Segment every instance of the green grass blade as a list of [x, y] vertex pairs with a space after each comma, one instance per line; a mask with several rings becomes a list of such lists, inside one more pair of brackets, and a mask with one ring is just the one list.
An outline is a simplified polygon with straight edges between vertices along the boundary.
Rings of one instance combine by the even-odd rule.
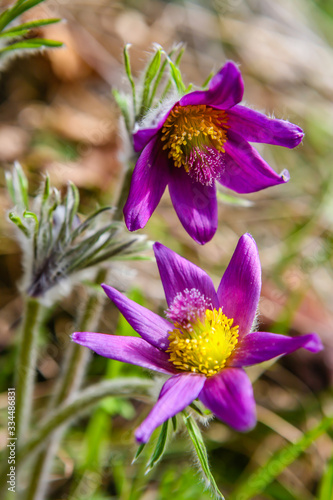
[[[241, 484], [234, 492], [229, 500], [250, 500], [265, 489], [284, 469], [296, 460], [298, 456], [302, 453], [317, 439], [329, 429], [333, 424], [333, 416], [323, 418], [319, 424], [310, 430], [306, 432], [298, 442], [289, 445], [278, 451], [261, 467], [254, 472], [246, 479]], [[331, 497], [325, 497], [326, 500]]]
[[327, 468], [323, 476], [320, 484], [318, 500], [322, 500], [333, 499], [333, 454], [330, 460], [327, 465]]

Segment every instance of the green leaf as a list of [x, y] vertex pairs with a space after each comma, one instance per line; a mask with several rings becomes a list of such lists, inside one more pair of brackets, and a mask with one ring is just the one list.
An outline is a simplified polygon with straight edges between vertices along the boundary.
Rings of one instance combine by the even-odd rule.
[[[159, 85], [163, 77], [168, 62], [167, 58], [166, 58], [160, 67], [159, 71], [156, 77], [152, 92], [148, 103], [148, 107], [151, 107]], [[171, 58], [176, 51], [181, 47], [182, 47], [182, 44], [178, 44], [168, 53], [168, 57]], [[183, 53], [181, 49], [181, 54]], [[171, 85], [171, 80], [170, 83]]]
[[[95, 220], [100, 214], [104, 212], [112, 209], [112, 207], [104, 207], [99, 209], [90, 216], [83, 222], [73, 231], [71, 240], [73, 241], [81, 234], [91, 225], [95, 222]], [[121, 224], [117, 223], [114, 223], [115, 226], [119, 226]]]
[[16, 161], [12, 172], [6, 172], [5, 174], [7, 186], [10, 196], [13, 202], [18, 208], [20, 210], [28, 209], [28, 182], [20, 164]]
[[[261, 467], [256, 470], [246, 479], [241, 484], [234, 492], [231, 496], [230, 500], [250, 500], [265, 489], [276, 477], [280, 475], [283, 470], [297, 459], [299, 455], [305, 451], [311, 444], [329, 429], [333, 426], [333, 416], [329, 417], [324, 417], [319, 424], [308, 431], [295, 443], [290, 444], [274, 453], [272, 457]], [[323, 497], [325, 500], [331, 497]]]
[[208, 487], [209, 487], [217, 499], [224, 500], [224, 497], [220, 491], [212, 474], [209, 467], [207, 451], [203, 440], [201, 432], [198, 426], [193, 418], [188, 414], [184, 410], [183, 415], [184, 421], [190, 437], [193, 444], [202, 469], [203, 474]]
[[30, 236], [30, 232], [28, 228], [23, 224], [19, 216], [18, 216], [12, 212], [10, 212], [8, 216], [11, 221], [12, 222], [22, 231], [27, 238], [31, 237]]
[[322, 500], [333, 499], [333, 454], [327, 465], [327, 467], [326, 471], [325, 471], [320, 484], [318, 500]]
[[221, 191], [217, 190], [217, 197], [218, 201], [222, 202], [222, 203], [234, 206], [245, 207], [250, 207], [254, 205], [252, 201], [241, 198], [239, 198], [229, 194], [223, 193]]
[[132, 89], [133, 109], [133, 115], [136, 116], [136, 110], [137, 106], [136, 99], [136, 92], [134, 80], [132, 75], [130, 62], [129, 53], [128, 51], [131, 44], [126, 44], [124, 48], [124, 56], [125, 70]]
[[132, 461], [132, 464], [134, 464], [137, 460], [141, 454], [144, 449], [146, 444], [145, 443], [141, 443], [138, 448], [136, 453]]
[[159, 47], [148, 66], [145, 75], [143, 85], [143, 89], [142, 93], [141, 104], [138, 119], [142, 118], [148, 110], [150, 88], [153, 80], [156, 76], [160, 68], [161, 64], [161, 59], [162, 49]]
[[211, 80], [215, 73], [212, 71], [208, 76], [202, 85], [202, 89], [206, 89], [208, 86]]
[[181, 94], [182, 95], [186, 93], [186, 87], [182, 80], [181, 72], [180, 71], [176, 64], [167, 56], [168, 63], [169, 63], [172, 80], [173, 80], [180, 95]]
[[[59, 261], [64, 260], [74, 259], [72, 262], [71, 267], [76, 267], [77, 263], [81, 261], [82, 259], [86, 258], [86, 255], [90, 255], [95, 252], [97, 247], [95, 247], [96, 243], [100, 240], [101, 236], [106, 235], [109, 230], [111, 239], [112, 235], [112, 229], [111, 225], [103, 227], [99, 230], [95, 232], [78, 243], [72, 248], [62, 255]], [[108, 238], [104, 238], [102, 244], [103, 246]], [[77, 258], [77, 262], [75, 260]]]
[[66, 205], [66, 229], [67, 227], [66, 241], [72, 238], [70, 236], [71, 234], [75, 216], [77, 215], [80, 199], [78, 188], [74, 184], [70, 182], [67, 190]]
[[7, 189], [9, 193], [10, 197], [14, 204], [16, 203], [15, 200], [15, 191], [13, 181], [13, 177], [11, 173], [7, 171], [5, 171], [5, 178]]
[[49, 200], [50, 194], [50, 180], [48, 174], [45, 179], [43, 191], [41, 198], [40, 214], [39, 219], [39, 227], [37, 243], [36, 254], [38, 258], [40, 257], [44, 258], [47, 254], [48, 250], [52, 244], [53, 239], [52, 234], [52, 223], [50, 220]]
[[126, 96], [118, 92], [118, 91], [119, 90], [113, 89], [112, 93], [115, 100], [124, 118], [126, 128], [130, 136], [132, 132], [131, 121], [128, 106], [128, 104]]
[[35, 231], [37, 231], [38, 230], [39, 222], [37, 215], [33, 212], [28, 210], [25, 210], [23, 214], [23, 217], [28, 219], [30, 218], [34, 220], [35, 224]]
[[171, 420], [172, 420], [173, 430], [175, 432], [176, 432], [178, 427], [177, 418], [176, 416], [173, 416]]
[[12, 8], [7, 9], [1, 14], [0, 19], [0, 32], [11, 22], [19, 16], [28, 10], [35, 6], [44, 1], [45, 0], [18, 0]]
[[[78, 265], [78, 267], [89, 267], [94, 266], [102, 262], [117, 256], [125, 251], [137, 241], [134, 239], [129, 241], [128, 241], [114, 245], [112, 245], [111, 249], [107, 251], [102, 254], [98, 254], [101, 250], [110, 244], [108, 241], [107, 241], [91, 255]], [[97, 256], [94, 258], [93, 258], [95, 254]]]
[[27, 177], [26, 177], [22, 168], [19, 163], [15, 163], [15, 170], [17, 177], [18, 182], [18, 186], [22, 200], [23, 205], [27, 210], [29, 206], [28, 191], [28, 182]]
[[15, 28], [17, 29], [12, 29], [2, 33], [0, 33], [0, 38], [13, 38], [20, 37], [24, 36], [28, 34], [29, 30], [21, 29]]
[[72, 227], [74, 218], [77, 213], [79, 202], [79, 193], [77, 187], [73, 183], [69, 183], [67, 189], [67, 193], [65, 201], [65, 215], [58, 235], [57, 242], [63, 246], [72, 241], [74, 237]]
[[148, 473], [159, 461], [162, 457], [164, 453], [166, 445], [167, 439], [168, 427], [169, 419], [162, 424], [159, 436], [154, 450], [151, 456], [147, 465], [146, 473]]
[[199, 408], [195, 402], [192, 402], [189, 406], [196, 412], [201, 416], [204, 416], [204, 414], [200, 408]]
[[48, 19], [40, 19], [24, 23], [21, 24], [12, 28], [10, 28], [6, 30], [1, 33], [1, 36], [13, 33], [15, 33], [20, 30], [24, 31], [49, 25], [52, 24], [60, 22], [62, 20], [59, 18], [52, 18]]
[[39, 39], [35, 38], [33, 39], [17, 42], [5, 47], [0, 50], [0, 54], [13, 50], [38, 49], [45, 47], [60, 47], [63, 45], [62, 42], [60, 42], [52, 40], [44, 39]]

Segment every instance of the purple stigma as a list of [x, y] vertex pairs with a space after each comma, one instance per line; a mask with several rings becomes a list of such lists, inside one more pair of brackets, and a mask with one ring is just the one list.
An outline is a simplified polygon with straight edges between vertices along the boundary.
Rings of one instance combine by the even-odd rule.
[[204, 317], [207, 309], [213, 310], [213, 305], [210, 299], [204, 295], [196, 288], [186, 289], [182, 292], [177, 293], [170, 307], [166, 312], [167, 317], [173, 322], [178, 324], [185, 328], [191, 328], [191, 324]]
[[219, 178], [221, 174], [221, 167], [223, 160], [222, 154], [214, 148], [208, 147], [201, 148], [197, 147], [192, 148], [187, 161], [188, 173], [193, 180], [207, 186], [212, 186], [215, 180]]

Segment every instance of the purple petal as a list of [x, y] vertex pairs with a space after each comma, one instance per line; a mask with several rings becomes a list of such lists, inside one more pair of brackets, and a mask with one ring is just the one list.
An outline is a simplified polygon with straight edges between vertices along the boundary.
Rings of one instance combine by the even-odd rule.
[[252, 236], [248, 234], [244, 234], [239, 241], [229, 264], [221, 280], [217, 293], [220, 305], [223, 309], [223, 313], [229, 318], [234, 318], [234, 325], [239, 325], [239, 333], [240, 337], [250, 332], [256, 313], [260, 296], [261, 288], [261, 268], [257, 246]]
[[137, 131], [133, 133], [133, 140], [134, 150], [137, 152], [141, 151], [148, 143], [158, 132], [163, 126], [170, 113], [174, 106], [178, 104], [177, 102], [166, 111], [164, 109], [159, 115], [155, 117], [153, 121], [150, 123], [151, 127], [147, 128], [141, 128], [137, 130]]
[[324, 349], [319, 337], [314, 333], [312, 333], [296, 337], [291, 337], [272, 333], [262, 332], [254, 332], [245, 335], [237, 345], [233, 355], [228, 364], [234, 367], [238, 367], [254, 365], [284, 354], [290, 353], [302, 347], [314, 353]]
[[131, 300], [115, 289], [102, 283], [102, 287], [107, 295], [114, 303], [134, 330], [138, 332], [143, 339], [159, 349], [165, 350], [169, 344], [168, 340], [169, 332], [174, 328], [172, 324], [165, 319], [161, 317], [144, 307]]
[[75, 332], [72, 336], [72, 340], [78, 344], [82, 345], [91, 349], [101, 356], [112, 359], [140, 366], [147, 369], [173, 375], [176, 371], [169, 361], [169, 356], [151, 345], [143, 339], [136, 337], [111, 335], [98, 333], [86, 332]]
[[200, 268], [158, 242], [154, 244], [154, 250], [157, 263], [167, 302], [170, 308], [176, 295], [186, 289], [196, 289], [212, 301], [213, 307], [218, 308], [218, 301], [214, 285], [210, 277]]
[[158, 204], [162, 196], [168, 182], [169, 176], [169, 165], [167, 155], [162, 149], [162, 145], [158, 137], [151, 140], [142, 152], [136, 164], [132, 177], [130, 190], [128, 198], [124, 208], [125, 221], [127, 228], [131, 231], [144, 227]]
[[218, 223], [218, 214], [215, 182], [213, 186], [201, 185], [201, 183], [193, 181], [183, 168], [175, 168], [171, 170], [169, 185], [170, 196], [176, 212], [183, 226], [190, 236], [199, 244], [204, 244], [211, 240], [216, 231]]
[[194, 105], [198, 105], [202, 104], [220, 109], [228, 109], [239, 103], [242, 99], [244, 90], [244, 86], [241, 74], [237, 66], [229, 60], [213, 78], [210, 83], [208, 90], [192, 92], [182, 97], [179, 102], [180, 106]]
[[199, 398], [207, 408], [211, 410], [219, 419], [238, 431], [244, 432], [250, 430], [255, 426], [256, 420], [256, 412], [254, 399], [252, 385], [246, 373], [242, 369], [236, 368], [224, 368], [221, 372], [214, 376], [207, 379], [204, 387], [199, 396]]
[[135, 152], [140, 152], [149, 142], [157, 133], [158, 131], [161, 127], [157, 126], [156, 127], [139, 129], [137, 132], [133, 133], [133, 143]]
[[228, 126], [234, 131], [246, 140], [250, 142], [266, 143], [283, 146], [289, 148], [295, 148], [302, 140], [304, 134], [301, 128], [294, 124], [287, 121], [270, 118], [261, 113], [240, 105], [237, 105], [228, 111]]
[[289, 178], [288, 170], [284, 170], [281, 174], [277, 174], [261, 157], [257, 151], [245, 140], [233, 131], [228, 130], [228, 139], [225, 144], [225, 149], [226, 153], [224, 156], [225, 166], [225, 170], [218, 180], [223, 185], [239, 193], [252, 193], [269, 187], [288, 182]]
[[148, 441], [153, 431], [165, 421], [183, 410], [197, 398], [205, 383], [206, 377], [202, 375], [190, 373], [183, 373], [174, 376], [167, 380], [162, 389], [158, 400], [148, 416], [136, 430], [135, 435], [137, 441], [144, 443]]

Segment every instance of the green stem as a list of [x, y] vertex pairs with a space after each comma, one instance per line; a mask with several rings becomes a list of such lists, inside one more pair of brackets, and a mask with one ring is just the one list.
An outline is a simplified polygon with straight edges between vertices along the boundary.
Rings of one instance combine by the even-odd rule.
[[20, 341], [17, 366], [16, 387], [16, 430], [19, 447], [27, 434], [30, 422], [32, 407], [33, 388], [36, 368], [36, 358], [37, 354], [36, 347], [38, 335], [38, 324], [39, 320], [40, 304], [37, 299], [30, 297], [26, 297], [25, 307], [23, 319], [22, 335]]
[[75, 418], [82, 412], [89, 409], [95, 404], [103, 398], [107, 396], [116, 396], [142, 399], [141, 398], [155, 385], [153, 380], [134, 377], [126, 377], [113, 380], [107, 380], [93, 385], [81, 391], [67, 403], [63, 403], [59, 408], [55, 409], [51, 416], [39, 425], [38, 429], [34, 436], [28, 441], [17, 454], [16, 463], [19, 465], [33, 452], [59, 427]]
[[[84, 377], [87, 365], [90, 358], [90, 350], [73, 342], [69, 345], [62, 377], [60, 380], [54, 396], [51, 401], [50, 408], [51, 411], [65, 401], [79, 389]], [[38, 500], [43, 498], [47, 484], [47, 478], [52, 462], [54, 456], [57, 450], [57, 444], [60, 442], [63, 432], [61, 431], [55, 434], [44, 446], [37, 457], [32, 470], [31, 477], [26, 496], [26, 500]], [[97, 328], [104, 300], [104, 294], [95, 292], [87, 298], [82, 307], [80, 316], [77, 325], [77, 331], [93, 331]], [[98, 285], [105, 280], [108, 272], [102, 268], [97, 274], [95, 281]]]
[[[73, 342], [70, 342], [69, 351], [61, 380], [55, 395], [53, 403], [55, 407], [64, 401], [80, 387], [85, 373], [85, 369], [90, 357], [90, 352], [87, 348]], [[93, 292], [87, 299], [81, 310], [81, 314], [76, 327], [77, 331], [93, 331], [97, 328], [101, 313], [105, 296], [99, 292]], [[99, 285], [104, 282], [107, 276], [107, 270], [101, 268], [97, 274], [95, 283]]]
[[[32, 437], [19, 449], [17, 449], [16, 460], [16, 469], [22, 465], [28, 457], [49, 439], [54, 432], [58, 430], [61, 426], [66, 425], [80, 414], [88, 410], [106, 396], [131, 397], [140, 399], [145, 396], [154, 385], [154, 380], [132, 377], [125, 377], [114, 380], [108, 380], [93, 385], [88, 388], [83, 390], [71, 399], [70, 402], [65, 402], [53, 411], [49, 417], [39, 424], [38, 428]], [[4, 459], [0, 472], [0, 496], [8, 486], [6, 483], [9, 466]], [[6, 453], [1, 453], [2, 459]]]

